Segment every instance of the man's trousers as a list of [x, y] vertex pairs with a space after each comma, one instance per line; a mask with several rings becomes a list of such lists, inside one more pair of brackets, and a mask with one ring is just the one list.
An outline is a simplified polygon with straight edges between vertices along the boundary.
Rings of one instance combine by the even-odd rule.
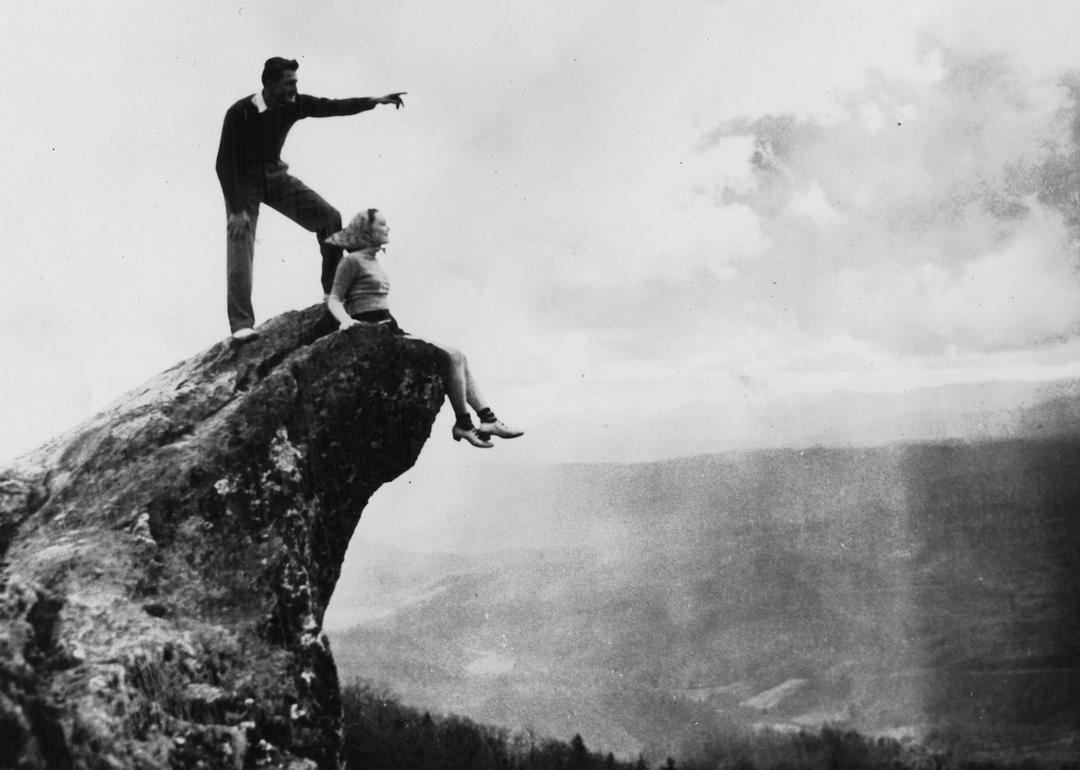
[[253, 327], [254, 315], [251, 301], [254, 245], [260, 203], [264, 203], [316, 235], [322, 257], [321, 281], [324, 294], [329, 294], [337, 266], [343, 252], [341, 248], [324, 244], [325, 239], [343, 228], [340, 213], [301, 181], [287, 174], [287, 165], [268, 167], [257, 193], [250, 196], [251, 203], [247, 207], [252, 226], [239, 238], [227, 237], [227, 312], [231, 330]]

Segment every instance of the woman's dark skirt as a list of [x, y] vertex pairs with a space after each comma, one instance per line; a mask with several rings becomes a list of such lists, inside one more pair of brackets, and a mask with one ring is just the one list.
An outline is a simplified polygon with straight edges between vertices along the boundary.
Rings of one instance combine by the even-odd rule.
[[[351, 318], [363, 322], [373, 324], [379, 329], [396, 336], [406, 336], [407, 332], [401, 329], [397, 322], [387, 309], [351, 314]], [[317, 323], [315, 330], [316, 336], [322, 336], [338, 330], [339, 322], [327, 309]]]
[[383, 309], [351, 314], [352, 318], [358, 321], [376, 324], [381, 326], [385, 325], [391, 333], [397, 336], [406, 336], [407, 334], [398, 324], [396, 320], [388, 310]]

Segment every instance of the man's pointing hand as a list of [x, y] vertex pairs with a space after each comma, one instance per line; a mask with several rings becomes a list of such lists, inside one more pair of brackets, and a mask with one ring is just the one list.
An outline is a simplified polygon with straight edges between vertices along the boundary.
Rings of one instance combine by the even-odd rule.
[[396, 109], [400, 109], [405, 105], [401, 97], [408, 92], [394, 92], [386, 95], [376, 100], [380, 104], [394, 104]]

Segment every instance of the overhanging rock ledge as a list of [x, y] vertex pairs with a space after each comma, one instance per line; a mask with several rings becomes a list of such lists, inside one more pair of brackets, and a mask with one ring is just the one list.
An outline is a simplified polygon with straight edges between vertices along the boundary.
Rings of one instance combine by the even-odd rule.
[[342, 736], [338, 677], [321, 625], [350, 537], [372, 492], [412, 466], [429, 434], [444, 395], [441, 352], [425, 342], [394, 337], [374, 327], [329, 334], [322, 305], [277, 317], [260, 328], [260, 338], [238, 347], [227, 341], [173, 367], [76, 429], [0, 470], [0, 768], [338, 768]]

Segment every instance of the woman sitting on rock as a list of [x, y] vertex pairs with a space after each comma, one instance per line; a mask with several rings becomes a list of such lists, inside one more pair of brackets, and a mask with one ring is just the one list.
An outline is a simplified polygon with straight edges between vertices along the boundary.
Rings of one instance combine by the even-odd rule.
[[[385, 216], [376, 209], [371, 208], [356, 215], [345, 228], [326, 239], [326, 243], [342, 247], [348, 252], [339, 262], [331, 292], [326, 299], [328, 308], [343, 330], [358, 324], [387, 325], [394, 334], [410, 336], [400, 328], [389, 311], [388, 297], [389, 283], [378, 254], [388, 242], [389, 230]], [[451, 434], [455, 441], [464, 439], [476, 447], [491, 448], [490, 437], [513, 438], [523, 435], [521, 431], [513, 430], [497, 418], [480, 394], [465, 357], [459, 350], [436, 344], [448, 357], [448, 396], [457, 418]], [[480, 421], [479, 428], [475, 427], [467, 407], [472, 406]]]

